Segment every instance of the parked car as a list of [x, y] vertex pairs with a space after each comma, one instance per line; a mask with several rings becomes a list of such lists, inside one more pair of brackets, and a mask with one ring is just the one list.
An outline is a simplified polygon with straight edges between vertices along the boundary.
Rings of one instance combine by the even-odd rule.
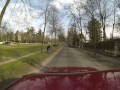
[[75, 45], [67, 45], [72, 48], [78, 47]]
[[11, 41], [4, 41], [3, 43], [4, 45], [8, 45], [11, 44]]

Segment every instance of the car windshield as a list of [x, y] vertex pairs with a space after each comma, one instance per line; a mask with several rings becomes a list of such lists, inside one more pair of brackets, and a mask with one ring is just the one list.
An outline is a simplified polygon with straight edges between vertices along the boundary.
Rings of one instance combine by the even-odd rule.
[[1, 90], [9, 84], [14, 81], [25, 75], [33, 73], [43, 73], [47, 72], [52, 73], [60, 73], [64, 74], [65, 72], [69, 73], [80, 72], [96, 71], [97, 70], [101, 71], [105, 70], [120, 69], [120, 0], [0, 0], [0, 59], [0, 90]]

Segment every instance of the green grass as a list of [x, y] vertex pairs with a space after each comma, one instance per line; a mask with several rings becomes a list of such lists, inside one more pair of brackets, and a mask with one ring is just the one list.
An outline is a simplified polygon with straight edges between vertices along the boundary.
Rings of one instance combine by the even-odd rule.
[[48, 52], [43, 52], [33, 55], [29, 57], [24, 58], [21, 60], [17, 60], [19, 61], [12, 62], [2, 65], [0, 65], [0, 86], [1, 88], [0, 89], [5, 86], [8, 84], [6, 83], [12, 82], [10, 81], [14, 81], [15, 78], [18, 78], [22, 76], [27, 74], [28, 73], [32, 70], [38, 67], [35, 67], [33, 63], [36, 63], [40, 65], [40, 62], [51, 55], [52, 54], [59, 48], [61, 47], [56, 47], [52, 50], [54, 51], [50, 54], [46, 53]]
[[33, 62], [31, 63], [35, 62], [39, 62], [38, 63], [42, 60], [49, 56], [46, 52], [42, 52], [44, 53], [39, 53], [35, 55], [33, 55], [29, 57], [24, 58], [21, 60], [13, 62], [11, 62], [7, 64], [1, 65], [0, 68], [0, 79], [2, 80], [10, 78], [18, 77], [24, 74], [25, 73], [27, 73], [35, 67], [30, 63]]
[[[41, 50], [41, 48], [40, 44], [15, 44], [11, 45], [0, 45], [0, 61], [8, 59], [17, 57], [31, 53], [36, 52]], [[46, 47], [45, 45], [44, 49]]]

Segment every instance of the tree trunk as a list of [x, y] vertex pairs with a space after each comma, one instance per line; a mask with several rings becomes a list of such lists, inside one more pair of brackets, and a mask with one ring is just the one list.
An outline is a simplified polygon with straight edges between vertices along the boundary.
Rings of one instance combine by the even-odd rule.
[[114, 2], [114, 19], [112, 32], [112, 40], [113, 38], [115, 26], [115, 22], [116, 20], [115, 19], [116, 15], [115, 4]]
[[[93, 27], [92, 28], [94, 36], [93, 38], [94, 38], [93, 42], [94, 54], [95, 59], [96, 57], [96, 39], [97, 41], [96, 36], [97, 38], [96, 33], [95, 26], [95, 22], [92, 23]], [[91, 17], [94, 18], [94, 16]]]
[[42, 41], [41, 51], [43, 51], [44, 41], [45, 34], [47, 21], [47, 7], [46, 9], [45, 16], [45, 20], [44, 29]]
[[56, 44], [57, 40], [56, 42], [57, 39], [57, 32], [55, 27], [55, 46], [57, 43]]
[[105, 28], [105, 23], [103, 26], [103, 41], [107, 40], [106, 39], [106, 35]]
[[6, 10], [10, 2], [10, 0], [7, 0], [1, 12], [0, 17], [0, 28], [1, 26], [2, 20]]
[[[83, 34], [82, 30], [81, 17], [80, 18], [80, 26], [79, 27], [81, 35], [79, 37], [79, 49], [80, 47], [83, 48], [83, 42], [82, 38], [83, 40], [82, 36]], [[81, 43], [81, 47], [80, 45]]]
[[112, 35], [112, 40], [113, 38], [114, 32], [115, 24], [114, 22], [113, 24]]

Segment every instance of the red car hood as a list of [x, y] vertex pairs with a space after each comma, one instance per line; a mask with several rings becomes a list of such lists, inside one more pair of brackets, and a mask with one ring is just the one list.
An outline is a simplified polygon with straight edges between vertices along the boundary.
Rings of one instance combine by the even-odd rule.
[[74, 68], [76, 67], [72, 68], [73, 67], [56, 68], [52, 67], [54, 68], [49, 68], [47, 72], [44, 74], [33, 74], [24, 76], [24, 77], [13, 84], [4, 90], [120, 90], [120, 69], [116, 70], [100, 71], [95, 70], [97, 69], [89, 68], [80, 68], [82, 67]]

